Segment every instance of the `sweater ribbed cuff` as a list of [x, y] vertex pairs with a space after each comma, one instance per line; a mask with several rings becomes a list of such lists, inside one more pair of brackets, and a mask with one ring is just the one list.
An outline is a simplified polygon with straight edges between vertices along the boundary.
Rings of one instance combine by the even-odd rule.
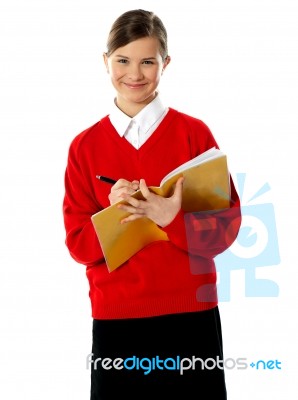
[[187, 245], [187, 239], [185, 225], [185, 213], [181, 208], [180, 210], [174, 219], [170, 224], [165, 227], [161, 228], [164, 232], [166, 232], [168, 236], [170, 241], [174, 243], [177, 246], [185, 250], [187, 250], [188, 246]]

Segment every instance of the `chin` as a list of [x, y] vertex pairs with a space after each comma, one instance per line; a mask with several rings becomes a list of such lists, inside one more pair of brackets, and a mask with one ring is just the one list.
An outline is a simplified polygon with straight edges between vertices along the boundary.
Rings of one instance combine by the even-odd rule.
[[129, 96], [130, 101], [138, 103], [149, 103], [153, 100], [155, 96], [155, 91], [153, 94], [138, 96]]

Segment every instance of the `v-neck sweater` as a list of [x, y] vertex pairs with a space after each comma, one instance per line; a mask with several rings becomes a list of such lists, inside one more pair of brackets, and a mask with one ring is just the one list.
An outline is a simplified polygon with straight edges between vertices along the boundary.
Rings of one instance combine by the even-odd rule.
[[124, 137], [120, 137], [107, 116], [75, 137], [70, 146], [65, 177], [65, 195], [63, 209], [66, 232], [66, 243], [71, 255], [77, 262], [85, 265], [90, 287], [90, 295], [93, 319], [104, 319], [138, 318], [185, 312], [202, 311], [215, 307], [218, 303], [216, 285], [216, 271], [214, 257], [228, 248], [236, 238], [240, 224], [239, 200], [231, 180], [231, 208], [213, 213], [185, 213], [182, 209], [170, 224], [162, 228], [167, 234], [170, 241], [156, 241], [145, 247], [112, 273], [108, 271], [102, 250], [91, 221], [91, 216], [110, 205], [108, 197], [112, 185], [96, 179], [96, 175], [108, 176], [116, 180], [123, 178], [130, 181], [144, 178], [148, 186], [158, 186], [163, 177], [176, 167], [209, 149], [218, 146], [209, 128], [200, 120], [170, 108], [166, 116], [148, 140], [139, 149], [135, 149]]

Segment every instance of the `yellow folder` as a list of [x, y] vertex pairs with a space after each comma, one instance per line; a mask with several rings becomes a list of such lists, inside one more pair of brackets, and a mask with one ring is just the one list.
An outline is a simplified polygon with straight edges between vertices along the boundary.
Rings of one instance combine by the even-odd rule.
[[[229, 207], [230, 191], [230, 182], [226, 155], [216, 148], [212, 148], [201, 154], [195, 158], [183, 164], [165, 176], [158, 187], [153, 186], [149, 187], [151, 191], [164, 197], [168, 197], [172, 195], [175, 184], [180, 176], [184, 176], [182, 199], [182, 209], [187, 212], [211, 211]], [[154, 222], [147, 218], [142, 218], [123, 224], [119, 222], [130, 214], [125, 211], [118, 209], [117, 205], [126, 201], [120, 201], [93, 215], [91, 219], [103, 251], [108, 268], [110, 272], [116, 269], [145, 246], [154, 241], [161, 240], [169, 240], [166, 233], [157, 226]], [[138, 190], [132, 196], [138, 199], [143, 199], [142, 193]]]

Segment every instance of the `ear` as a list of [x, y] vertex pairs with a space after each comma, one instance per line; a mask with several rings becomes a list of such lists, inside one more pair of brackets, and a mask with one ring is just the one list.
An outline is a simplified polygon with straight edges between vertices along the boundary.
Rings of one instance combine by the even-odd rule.
[[107, 53], [104, 52], [103, 55], [103, 59], [106, 67], [107, 73], [109, 73], [108, 58]]
[[167, 67], [171, 60], [171, 57], [169, 56], [167, 56], [163, 64], [163, 71], [164, 71], [166, 67]]

